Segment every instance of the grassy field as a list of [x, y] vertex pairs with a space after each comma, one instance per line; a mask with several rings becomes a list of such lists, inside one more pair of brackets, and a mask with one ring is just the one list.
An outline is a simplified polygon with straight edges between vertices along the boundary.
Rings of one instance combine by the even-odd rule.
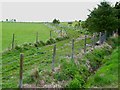
[[[97, 83], [98, 87], [102, 87], [102, 83], [106, 84], [104, 83], [113, 84], [108, 82], [110, 81], [109, 77], [110, 77], [112, 78], [112, 82], [116, 81], [115, 82], [113, 86], [114, 87], [116, 87], [117, 75], [118, 77], [117, 71], [115, 75], [108, 75], [110, 73], [111, 74], [117, 68], [117, 58], [115, 53], [119, 52], [116, 49], [111, 56], [112, 49], [109, 46], [108, 44], [101, 45], [96, 47], [94, 50], [90, 50], [91, 46], [87, 46], [87, 54], [84, 54], [84, 37], [85, 31], [80, 29], [78, 30], [68, 27], [68, 25], [63, 23], [59, 25], [50, 24], [44, 25], [46, 24], [33, 24], [34, 27], [39, 27], [39, 25], [42, 25], [45, 29], [46, 27], [46, 32], [47, 34], [47, 27], [49, 32], [53, 27], [56, 30], [66, 30], [69, 37], [68, 39], [65, 39], [61, 41], [57, 41], [56, 44], [56, 51], [55, 64], [55, 68], [59, 68], [60, 65], [60, 71], [58, 71], [52, 72], [52, 60], [53, 50], [54, 44], [36, 47], [28, 47], [28, 49], [19, 50], [15, 49], [11, 50], [12, 51], [3, 52], [2, 57], [2, 87], [5, 88], [17, 88], [19, 84], [19, 72], [20, 64], [19, 66], [20, 60], [20, 53], [24, 53], [23, 75], [23, 85], [25, 86], [26, 84], [35, 86], [36, 81], [30, 76], [34, 74], [35, 73], [31, 71], [36, 71], [37, 68], [39, 76], [37, 80], [38, 80], [38, 84], [41, 85], [40, 82], [44, 80], [45, 85], [50, 85], [53, 83], [58, 83], [59, 85], [63, 85], [63, 87], [69, 86], [70, 88], [95, 87]], [[71, 59], [72, 51], [72, 42], [71, 42], [74, 37], [75, 42], [74, 43], [74, 59], [75, 60]], [[91, 34], [89, 33], [88, 32], [87, 43], [89, 45], [92, 43], [91, 40]], [[27, 27], [27, 24], [32, 26], [32, 23], [20, 23], [16, 23], [17, 25], [22, 27], [22, 25]], [[104, 73], [106, 82], [105, 80], [99, 79], [98, 75]], [[91, 73], [90, 70], [98, 66], [97, 70], [95, 75], [92, 71]], [[112, 46], [116, 47], [116, 42], [115, 44], [114, 40], [110, 40], [111, 46]], [[22, 40], [20, 44], [21, 44], [28, 41], [29, 43], [29, 38], [22, 42]], [[30, 39], [31, 43], [32, 41], [34, 42], [35, 40], [35, 36], [32, 36], [34, 39]], [[90, 68], [86, 65], [89, 61], [91, 65]], [[43, 34], [43, 40], [45, 41], [47, 38]], [[32, 33], [32, 30], [30, 27], [27, 31], [31, 30]], [[106, 67], [109, 71], [107, 73], [106, 71]], [[94, 80], [94, 76], [98, 78]], [[93, 87], [91, 84], [93, 81]], [[109, 56], [112, 60], [110, 61]], [[12, 29], [12, 25], [8, 27], [11, 27]], [[19, 32], [19, 36], [20, 34], [22, 32]], [[48, 38], [49, 38], [49, 34], [48, 33]], [[11, 23], [11, 24], [15, 24], [15, 23]], [[48, 28], [50, 26], [52, 28]], [[87, 82], [87, 78], [89, 82]], [[31, 34], [34, 35], [35, 33]], [[97, 37], [96, 42], [98, 39]], [[25, 35], [24, 38], [26, 34], [22, 34]], [[75, 64], [73, 62], [74, 60]], [[63, 26], [62, 28], [60, 27]], [[107, 75], [109, 76], [108, 78]], [[88, 77], [90, 78], [89, 80]]]
[[[39, 34], [39, 40], [46, 41], [48, 38], [49, 40], [50, 35], [49, 33], [51, 29], [46, 26], [42, 23], [4, 23], [6, 22], [2, 23], [2, 50], [5, 50], [6, 48], [11, 47], [12, 38], [13, 32], [15, 35], [15, 44], [22, 44], [28, 42], [35, 42], [36, 38], [36, 32], [40, 33]], [[57, 34], [53, 32], [52, 33], [53, 37], [56, 37]]]
[[[53, 45], [46, 45], [48, 46], [39, 47], [38, 49], [36, 48], [29, 48], [29, 50], [25, 50], [21, 52], [24, 53], [25, 57], [24, 64], [24, 83], [26, 83], [30, 81], [29, 76], [33, 68], [37, 67], [41, 68], [42, 71], [46, 70], [51, 72], [51, 68], [52, 56]], [[7, 53], [3, 54], [2, 58], [3, 63], [2, 70], [2, 76], [3, 74], [2, 78], [3, 84], [2, 82], [3, 88], [8, 87], [15, 87], [15, 89], [18, 85], [19, 79], [19, 59], [20, 51], [18, 50], [12, 50], [14, 51], [10, 51]], [[69, 39], [61, 41], [57, 43], [56, 42], [57, 49], [56, 53], [57, 53], [56, 57], [55, 66], [56, 67], [60, 64], [60, 60], [63, 58], [66, 58], [68, 56], [70, 60], [71, 54], [71, 42], [72, 38], [76, 39], [77, 38], [83, 34], [80, 34], [80, 32], [73, 30], [71, 30], [67, 29], [69, 37], [70, 37]], [[84, 40], [74, 40], [76, 41], [75, 44], [75, 53], [76, 55], [79, 51], [80, 53], [80, 48], [83, 48], [84, 42], [83, 44]], [[48, 83], [52, 81], [52, 78], [47, 78], [46, 81], [47, 79], [50, 80], [45, 82]], [[61, 28], [57, 27], [55, 28], [59, 29]], [[88, 42], [90, 42], [89, 39]], [[10, 83], [11, 82], [13, 83]]]

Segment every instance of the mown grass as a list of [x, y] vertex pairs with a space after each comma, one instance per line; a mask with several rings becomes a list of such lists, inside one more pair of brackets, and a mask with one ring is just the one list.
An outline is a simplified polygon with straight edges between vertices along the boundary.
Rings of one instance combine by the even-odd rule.
[[[39, 40], [45, 41], [50, 38], [50, 30], [53, 30], [47, 27], [42, 23], [14, 23], [6, 22], [1, 22], [0, 24], [2, 23], [2, 50], [4, 50], [11, 47], [12, 38], [13, 32], [15, 35], [15, 46], [17, 43], [17, 45], [25, 43], [32, 42], [32, 43], [36, 41], [36, 35], [37, 31], [39, 35]], [[53, 32], [52, 33], [52, 37], [56, 37], [57, 35], [57, 33]]]

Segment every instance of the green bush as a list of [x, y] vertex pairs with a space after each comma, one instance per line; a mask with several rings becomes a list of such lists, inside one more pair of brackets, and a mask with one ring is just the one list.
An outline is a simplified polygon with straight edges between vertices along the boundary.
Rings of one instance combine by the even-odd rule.
[[24, 46], [23, 49], [25, 50], [29, 50], [30, 47], [28, 46]]
[[29, 43], [29, 45], [33, 45], [33, 43]]
[[15, 48], [17, 50], [22, 50], [22, 47], [20, 45], [16, 45]]
[[46, 45], [50, 45], [57, 42], [56, 41], [56, 40], [52, 38], [51, 37], [48, 41], [47, 39]]
[[39, 43], [37, 42], [38, 43], [34, 43], [35, 48], [36, 47], [39, 47]]
[[54, 76], [54, 78], [58, 81], [67, 80], [69, 78], [64, 74], [66, 73], [61, 72], [57, 72]]
[[45, 46], [45, 43], [43, 41], [39, 41], [35, 43], [34, 44], [35, 47]]
[[71, 82], [70, 80], [69, 84], [65, 87], [70, 88], [81, 88], [81, 84], [79, 80], [75, 78], [75, 80], [74, 78]]
[[45, 43], [43, 41], [39, 41], [40, 45], [45, 46]]
[[62, 37], [58, 37], [57, 36], [56, 41], [62, 41], [64, 39]]
[[112, 37], [108, 39], [107, 43], [110, 44], [114, 49], [116, 46], [120, 46], [119, 42], [120, 43], [119, 39], [120, 41], [120, 37]]
[[81, 75], [77, 74], [76, 74], [73, 80], [72, 80], [65, 86], [68, 88], [83, 88], [85, 83], [85, 81]]
[[21, 46], [25, 47], [29, 46], [29, 43], [25, 43]]
[[104, 45], [100, 48], [96, 49], [90, 53], [88, 53], [85, 55], [86, 59], [90, 61], [90, 64], [93, 71], [94, 71], [98, 68], [99, 68], [102, 63], [102, 62], [104, 58], [104, 56], [109, 55], [111, 53], [112, 49], [106, 44]]
[[22, 46], [24, 50], [29, 50], [31, 46], [30, 47], [29, 43], [24, 43]]
[[27, 75], [27, 76], [24, 80], [24, 82], [29, 84], [30, 83], [36, 82], [35, 81], [34, 77], [30, 76], [32, 75]]
[[60, 41], [64, 40], [69, 39], [69, 36], [66, 36], [62, 37], [58, 37], [57, 36], [56, 41]]
[[86, 80], [90, 74], [89, 70], [85, 64], [83, 63], [79, 65], [81, 66], [77, 69], [79, 69], [79, 73], [84, 80]]
[[71, 61], [67, 62], [66, 63], [65, 59], [61, 67], [62, 68], [62, 72], [66, 74], [66, 76], [70, 78], [74, 78], [74, 75], [79, 72], [79, 71], [76, 65]]

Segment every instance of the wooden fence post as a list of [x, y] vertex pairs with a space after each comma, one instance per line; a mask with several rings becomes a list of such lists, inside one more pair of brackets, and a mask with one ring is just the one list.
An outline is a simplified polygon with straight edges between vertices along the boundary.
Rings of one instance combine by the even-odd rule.
[[85, 34], [84, 45], [84, 53], [86, 53], [86, 38], [87, 36]]
[[13, 33], [12, 44], [12, 49], [14, 49], [14, 41], [15, 35]]
[[23, 79], [22, 81], [23, 75], [23, 66], [24, 54], [21, 53], [20, 56], [20, 79], [19, 84], [19, 88], [23, 88], [22, 87]]
[[50, 40], [52, 37], [52, 31], [50, 29]]
[[118, 36], [118, 30], [117, 28], [116, 33]]
[[113, 30], [112, 36], [114, 36], [114, 32], [115, 33]]
[[71, 59], [74, 60], [74, 39], [72, 39], [72, 54]]
[[38, 43], [38, 31], [36, 34], [36, 43]]
[[53, 53], [52, 66], [52, 71], [54, 71], [54, 66], [56, 53], [56, 46], [55, 44], [53, 49]]
[[101, 46], [101, 37], [102, 33], [100, 31], [99, 36], [99, 42]]
[[95, 34], [93, 34], [93, 50], [95, 47]]
[[62, 35], [62, 29], [61, 31], [61, 37]]
[[105, 31], [105, 38], [104, 42], [106, 42], [107, 38], [107, 31]]

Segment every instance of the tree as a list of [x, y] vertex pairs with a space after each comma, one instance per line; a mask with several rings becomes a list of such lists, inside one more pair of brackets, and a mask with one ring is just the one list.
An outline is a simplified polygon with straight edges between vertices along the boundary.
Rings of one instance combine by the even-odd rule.
[[8, 19], [6, 19], [6, 22], [8, 22]]
[[117, 13], [116, 14], [116, 18], [118, 18], [118, 33], [120, 36], [120, 25], [119, 27], [120, 23], [120, 1], [118, 2], [116, 2], [115, 7]]
[[83, 21], [81, 23], [81, 27], [83, 28], [87, 28], [86, 23], [87, 22]]
[[76, 20], [74, 21], [72, 26], [77, 29], [78, 28], [80, 27], [80, 22]]
[[55, 19], [53, 21], [54, 24], [59, 24], [61, 22], [59, 20]]
[[98, 8], [94, 8], [94, 10], [93, 11], [89, 11], [91, 12], [89, 16], [88, 14], [88, 17], [86, 21], [86, 25], [89, 31], [94, 32], [101, 32], [106, 31], [110, 34], [112, 31], [117, 29], [117, 21], [118, 21], [116, 17], [115, 16], [115, 9], [112, 7], [111, 6], [108, 2], [101, 2], [99, 6], [98, 4]]
[[12, 20], [15, 22], [16, 22], [16, 19]]

